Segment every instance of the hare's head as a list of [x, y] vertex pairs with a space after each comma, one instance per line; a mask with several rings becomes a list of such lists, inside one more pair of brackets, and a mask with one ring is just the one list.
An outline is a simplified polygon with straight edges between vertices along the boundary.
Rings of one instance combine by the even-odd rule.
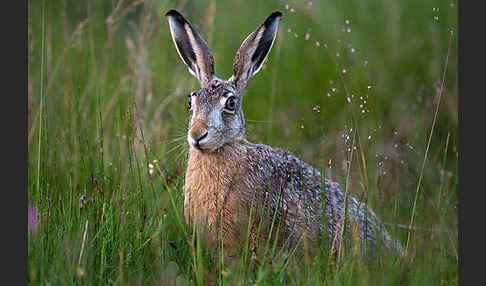
[[227, 80], [220, 79], [214, 75], [214, 61], [213, 56], [206, 43], [185, 18], [178, 11], [170, 10], [166, 14], [173, 40], [180, 57], [188, 67], [190, 73], [194, 75], [199, 81], [201, 89], [194, 91], [189, 95], [190, 111], [188, 138], [190, 148], [195, 148], [203, 152], [214, 152], [225, 144], [245, 139], [245, 121], [242, 109], [242, 101], [249, 79], [260, 70], [274, 42], [281, 13], [274, 12], [246, 38], [237, 52], [233, 65], [233, 75]]

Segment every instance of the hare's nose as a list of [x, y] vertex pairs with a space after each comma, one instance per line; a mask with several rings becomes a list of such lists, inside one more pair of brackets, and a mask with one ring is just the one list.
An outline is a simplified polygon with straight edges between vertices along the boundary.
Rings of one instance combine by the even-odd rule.
[[203, 140], [203, 139], [207, 137], [208, 133], [207, 130], [205, 133], [198, 138], [194, 138], [196, 142], [196, 145], [199, 145], [199, 142]]
[[196, 121], [191, 128], [190, 133], [190, 137], [193, 139], [196, 146], [199, 146], [200, 141], [201, 141], [208, 136], [208, 128], [206, 124], [200, 121]]

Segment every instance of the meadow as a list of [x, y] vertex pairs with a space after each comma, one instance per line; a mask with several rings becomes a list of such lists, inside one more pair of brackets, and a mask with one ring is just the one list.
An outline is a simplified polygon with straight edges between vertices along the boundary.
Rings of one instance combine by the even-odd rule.
[[205, 274], [216, 272], [218, 285], [281, 285], [285, 279], [285, 254], [277, 255], [270, 261], [255, 264], [250, 255], [243, 255], [238, 263], [228, 265], [215, 250], [202, 248], [194, 230], [186, 225], [183, 214], [185, 165], [186, 161], [187, 93], [200, 88], [197, 80], [189, 73], [176, 52], [164, 14], [170, 9], [176, 9], [185, 15], [206, 41], [214, 54], [216, 75], [222, 78], [231, 77], [233, 58], [242, 41], [274, 10], [280, 10], [283, 15], [275, 43], [262, 70], [250, 81], [243, 105], [249, 141], [287, 149], [344, 186], [348, 184], [351, 194], [367, 202], [406, 250], [402, 258], [381, 251], [372, 262], [365, 260], [352, 249], [347, 249], [339, 262], [329, 259], [329, 247], [323, 244], [315, 256], [304, 260], [305, 268], [292, 268], [287, 277], [289, 285], [456, 285], [458, 281], [458, 226], [457, 217], [458, 191], [458, 132], [457, 1], [383, 1], [377, 0], [309, 1], [218, 1], [118, 0], [94, 1], [43, 0], [28, 2], [28, 185], [29, 221], [28, 236], [28, 282], [34, 285], [205, 285]]

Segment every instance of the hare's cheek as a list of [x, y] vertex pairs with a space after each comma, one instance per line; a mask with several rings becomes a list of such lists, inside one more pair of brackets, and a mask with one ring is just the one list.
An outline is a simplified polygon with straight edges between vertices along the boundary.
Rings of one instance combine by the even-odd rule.
[[234, 115], [230, 114], [223, 113], [222, 116], [225, 128], [226, 129], [234, 129], [235, 125]]
[[225, 124], [220, 112], [219, 111], [219, 110], [214, 109], [210, 114], [208, 125], [213, 128], [220, 132], [224, 129], [224, 124]]

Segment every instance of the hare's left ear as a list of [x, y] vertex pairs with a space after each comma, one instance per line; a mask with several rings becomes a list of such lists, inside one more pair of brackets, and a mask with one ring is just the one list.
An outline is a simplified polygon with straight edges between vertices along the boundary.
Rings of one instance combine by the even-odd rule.
[[278, 30], [278, 26], [282, 13], [278, 11], [275, 11], [267, 17], [267, 19], [261, 24], [244, 40], [237, 53], [233, 63], [233, 75], [231, 79], [236, 85], [240, 92], [246, 89], [249, 79], [259, 71], [263, 64], [273, 44]]
[[180, 13], [175, 10], [170, 10], [165, 15], [169, 24], [170, 29], [173, 41], [180, 56], [183, 61], [188, 67], [189, 71], [199, 80], [201, 87], [206, 87], [213, 78], [214, 76], [214, 60], [211, 52], [206, 43], [190, 24]]

